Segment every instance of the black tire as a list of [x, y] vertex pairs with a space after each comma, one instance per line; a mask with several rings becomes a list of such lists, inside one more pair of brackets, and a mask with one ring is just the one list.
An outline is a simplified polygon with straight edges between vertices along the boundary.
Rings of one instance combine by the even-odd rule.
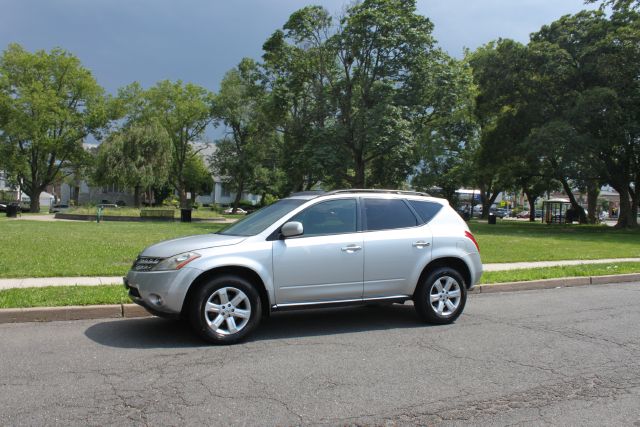
[[[466, 303], [467, 293], [466, 285], [462, 276], [457, 270], [447, 267], [440, 267], [429, 273], [427, 277], [417, 286], [414, 296], [414, 305], [417, 312], [421, 319], [427, 322], [435, 324], [446, 324], [454, 322], [460, 315], [464, 309]], [[444, 290], [447, 283], [451, 283], [449, 291]], [[455, 290], [459, 290], [459, 296], [454, 298]], [[431, 298], [432, 294], [437, 300], [432, 303]], [[454, 310], [450, 310], [450, 306], [455, 306]], [[442, 292], [438, 288], [438, 283], [442, 289]], [[440, 307], [441, 313], [437, 312]], [[450, 305], [446, 303], [449, 301]]]
[[[237, 343], [251, 333], [260, 322], [262, 310], [260, 298], [258, 292], [252, 284], [243, 278], [236, 276], [227, 275], [214, 278], [199, 288], [193, 296], [189, 309], [189, 319], [194, 331], [207, 341], [216, 344], [230, 344]], [[206, 310], [207, 304], [210, 302], [216, 305], [211, 311]], [[227, 294], [227, 304], [222, 304], [221, 294]], [[241, 310], [245, 314], [248, 309], [249, 317], [239, 317]], [[235, 297], [243, 300], [236, 305], [232, 304]], [[219, 326], [215, 324], [221, 317], [223, 322]], [[234, 333], [231, 324], [239, 330]], [[228, 319], [234, 319], [231, 323]], [[240, 321], [236, 325], [236, 320]]]

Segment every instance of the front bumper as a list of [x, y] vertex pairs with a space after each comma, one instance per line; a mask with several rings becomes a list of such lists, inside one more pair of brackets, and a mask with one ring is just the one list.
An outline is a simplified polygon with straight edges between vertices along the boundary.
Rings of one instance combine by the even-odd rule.
[[202, 270], [186, 267], [179, 270], [142, 272], [131, 270], [128, 272], [127, 276], [123, 278], [124, 284], [128, 291], [129, 295], [133, 302], [143, 307], [152, 314], [167, 317], [174, 317], [180, 315], [187, 292], [190, 286], [193, 282], [202, 272]]

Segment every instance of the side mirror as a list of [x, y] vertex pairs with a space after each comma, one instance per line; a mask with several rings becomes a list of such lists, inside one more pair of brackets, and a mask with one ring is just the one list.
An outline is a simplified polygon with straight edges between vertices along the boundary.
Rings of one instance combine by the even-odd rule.
[[291, 221], [286, 223], [282, 226], [281, 231], [282, 236], [286, 238], [301, 235], [303, 234], [303, 223], [295, 221]]

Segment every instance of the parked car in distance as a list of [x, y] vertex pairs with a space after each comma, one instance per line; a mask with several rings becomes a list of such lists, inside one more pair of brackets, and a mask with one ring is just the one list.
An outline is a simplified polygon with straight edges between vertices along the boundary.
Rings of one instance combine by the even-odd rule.
[[[243, 214], [241, 215], [247, 214], [247, 211], [241, 208], [237, 208], [236, 213], [237, 214]], [[233, 213], [233, 209], [231, 206], [223, 211], [224, 214], [231, 214]]]
[[502, 219], [503, 218], [508, 217], [509, 213], [509, 212], [507, 209], [503, 208], [496, 208], [493, 212], [496, 216], [497, 217]]
[[251, 333], [263, 317], [275, 311], [373, 303], [403, 303], [411, 299], [420, 318], [429, 323], [446, 324], [455, 321], [464, 309], [468, 291], [479, 282], [482, 270], [478, 244], [464, 221], [446, 201], [419, 193], [390, 190], [339, 190], [319, 195], [300, 193], [273, 203], [213, 234], [192, 236], [161, 242], [142, 250], [123, 281], [131, 299], [157, 316], [187, 318], [194, 329], [203, 339], [216, 344], [233, 344]]
[[516, 218], [529, 218], [530, 216], [530, 212], [528, 211], [522, 211], [517, 214], [516, 213]]
[[106, 208], [113, 209], [117, 209], [119, 206], [117, 204], [107, 203], [101, 203], [96, 206], [97, 208], [108, 209]]
[[63, 212], [69, 210], [70, 206], [67, 204], [52, 204], [49, 209], [49, 213], [54, 213]]
[[3, 203], [0, 203], [0, 212], [6, 212], [7, 205]]

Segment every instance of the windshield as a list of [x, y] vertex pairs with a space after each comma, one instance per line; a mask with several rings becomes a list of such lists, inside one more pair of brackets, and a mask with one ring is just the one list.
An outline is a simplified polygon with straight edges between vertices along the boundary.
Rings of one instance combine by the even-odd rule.
[[241, 220], [232, 224], [218, 232], [217, 234], [244, 236], [252, 236], [260, 233], [279, 219], [307, 201], [304, 199], [283, 199], [259, 210], [247, 216]]

